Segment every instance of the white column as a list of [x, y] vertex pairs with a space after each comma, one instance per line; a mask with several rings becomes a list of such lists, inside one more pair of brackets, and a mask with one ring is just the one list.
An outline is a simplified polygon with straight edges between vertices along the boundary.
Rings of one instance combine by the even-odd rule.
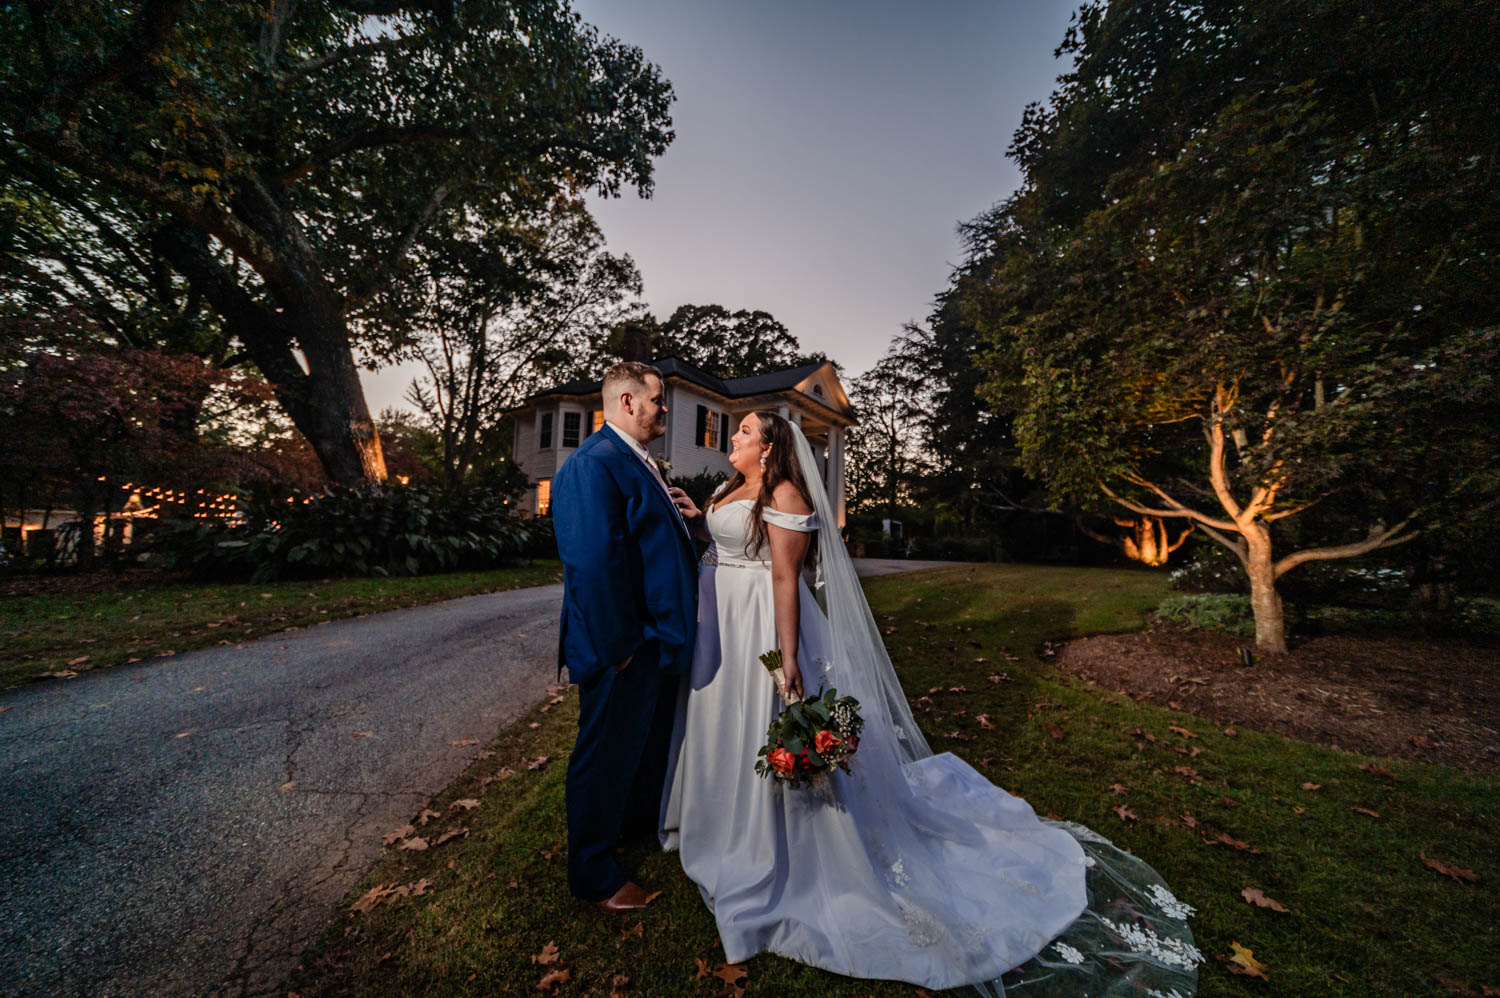
[[846, 518], [846, 482], [844, 452], [846, 431], [842, 428], [832, 428], [829, 435], [829, 463], [831, 470], [831, 488], [830, 501], [837, 523], [838, 528], [842, 531]]

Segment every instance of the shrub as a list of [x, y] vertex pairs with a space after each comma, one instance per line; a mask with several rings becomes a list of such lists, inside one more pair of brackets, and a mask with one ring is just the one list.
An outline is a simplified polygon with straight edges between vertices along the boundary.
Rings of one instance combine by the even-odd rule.
[[169, 567], [188, 568], [201, 577], [244, 578], [260, 581], [282, 578], [340, 575], [411, 575], [462, 569], [480, 569], [518, 563], [536, 535], [551, 529], [517, 517], [497, 493], [474, 487], [441, 488], [415, 485], [354, 489], [334, 487], [315, 497], [294, 496], [289, 499], [241, 499], [240, 521], [171, 521], [162, 532], [160, 551]]
[[1186, 594], [1167, 597], [1156, 609], [1157, 616], [1196, 629], [1221, 631], [1237, 635], [1250, 636], [1254, 635], [1254, 621], [1249, 598], [1245, 596], [1226, 594]]

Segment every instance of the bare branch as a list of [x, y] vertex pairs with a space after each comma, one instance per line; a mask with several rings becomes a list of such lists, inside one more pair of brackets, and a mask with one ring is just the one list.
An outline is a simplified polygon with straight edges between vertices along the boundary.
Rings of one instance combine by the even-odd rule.
[[1100, 484], [1101, 490], [1113, 500], [1131, 511], [1145, 515], [1166, 518], [1187, 517], [1207, 527], [1211, 526], [1226, 531], [1236, 532], [1240, 529], [1235, 523], [1211, 517], [1181, 504], [1159, 489], [1142, 480], [1137, 484], [1144, 484], [1155, 491], [1171, 504], [1171, 508], [1163, 509], [1148, 507], [1120, 496], [1104, 484]]
[[1422, 533], [1422, 529], [1414, 529], [1404, 534], [1400, 533], [1410, 521], [1405, 520], [1390, 528], [1372, 527], [1366, 540], [1344, 545], [1303, 550], [1284, 557], [1276, 563], [1273, 570], [1276, 579], [1297, 566], [1308, 561], [1331, 560], [1354, 557], [1379, 549], [1395, 546], [1413, 539]]

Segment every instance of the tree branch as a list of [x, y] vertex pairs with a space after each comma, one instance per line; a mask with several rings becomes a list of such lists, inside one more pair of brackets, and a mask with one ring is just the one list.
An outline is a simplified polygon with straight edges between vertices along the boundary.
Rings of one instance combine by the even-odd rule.
[[1385, 529], [1373, 526], [1366, 540], [1345, 545], [1304, 550], [1288, 555], [1277, 562], [1273, 568], [1274, 577], [1278, 578], [1302, 563], [1319, 560], [1331, 560], [1354, 557], [1379, 549], [1398, 545], [1413, 539], [1422, 532], [1419, 528], [1400, 536], [1400, 532], [1410, 520], [1404, 520], [1393, 527]]
[[310, 174], [318, 168], [352, 151], [418, 142], [467, 138], [470, 131], [423, 124], [408, 126], [385, 126], [358, 131], [329, 142], [286, 169], [276, 179], [276, 183], [284, 188]]
[[385, 52], [402, 51], [410, 47], [416, 47], [430, 40], [432, 36], [429, 31], [413, 35], [399, 36], [375, 41], [342, 46], [320, 56], [310, 58], [292, 67], [282, 75], [284, 80], [312, 74], [343, 61]]
[[1164, 510], [1151, 509], [1120, 497], [1105, 485], [1101, 484], [1101, 489], [1114, 500], [1132, 511], [1146, 515], [1165, 517], [1189, 517], [1197, 522], [1230, 531], [1238, 531], [1240, 527], [1234, 522], [1210, 517], [1181, 503], [1157, 486], [1138, 475], [1129, 474], [1124, 476], [1126, 480], [1151, 490], [1163, 499], [1171, 508]]

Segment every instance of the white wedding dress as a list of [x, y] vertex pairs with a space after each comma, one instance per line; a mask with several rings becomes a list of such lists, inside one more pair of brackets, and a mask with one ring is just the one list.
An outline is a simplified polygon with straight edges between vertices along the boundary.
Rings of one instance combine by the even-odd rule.
[[[700, 567], [699, 622], [693, 664], [681, 687], [662, 812], [662, 846], [680, 851], [681, 862], [715, 916], [727, 960], [736, 963], [766, 951], [852, 977], [898, 980], [937, 990], [975, 984], [984, 994], [1190, 997], [1195, 990], [1198, 955], [1186, 925], [1187, 913], [1151, 869], [1081, 826], [1040, 819], [1026, 802], [1001, 790], [952, 753], [930, 754], [904, 703], [889, 706], [873, 669], [847, 659], [860, 642], [844, 637], [806, 583], [802, 581], [798, 660], [808, 694], [828, 684], [860, 699], [867, 724], [849, 773], [835, 772], [817, 789], [787, 790], [754, 772], [757, 751], [782, 704], [758, 655], [777, 646], [769, 552], [752, 558], [745, 549], [752, 504], [746, 500], [708, 509], [705, 519], [713, 542]], [[815, 532], [819, 515], [798, 516], [765, 509], [768, 525]]]

